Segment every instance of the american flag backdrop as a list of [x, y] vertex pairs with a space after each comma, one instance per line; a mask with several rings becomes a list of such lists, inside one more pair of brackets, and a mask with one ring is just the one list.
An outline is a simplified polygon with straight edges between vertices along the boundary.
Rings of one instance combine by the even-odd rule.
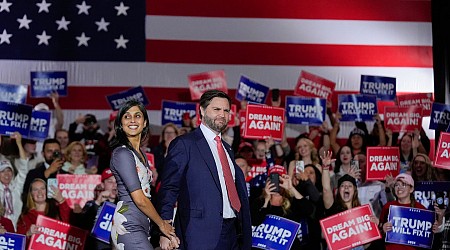
[[[280, 88], [283, 94], [291, 94], [302, 69], [335, 82], [337, 92], [358, 92], [361, 74], [395, 77], [397, 81], [397, 92], [433, 92], [431, 13], [431, 0], [294, 0], [278, 1], [234, 0], [222, 1], [186, 0], [0, 0], [0, 83], [30, 84], [30, 71], [68, 71], [69, 96], [60, 100], [61, 105], [66, 111], [66, 124], [70, 123], [78, 113], [94, 112], [100, 118], [107, 118], [109, 107], [104, 96], [139, 85], [144, 87], [151, 103], [149, 107], [152, 123], [160, 124], [161, 99], [190, 101], [187, 78], [189, 74], [215, 70], [225, 70], [229, 89], [236, 89], [241, 73], [271, 88]], [[28, 98], [29, 102], [35, 104], [44, 100]]]

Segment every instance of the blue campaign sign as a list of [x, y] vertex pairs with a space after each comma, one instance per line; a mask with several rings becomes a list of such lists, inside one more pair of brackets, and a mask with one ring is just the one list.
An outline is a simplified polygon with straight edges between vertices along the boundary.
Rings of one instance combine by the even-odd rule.
[[375, 96], [365, 95], [358, 95], [353, 94], [349, 95], [338, 95], [339, 103], [339, 111], [341, 115], [341, 121], [355, 121], [359, 122], [364, 121], [373, 121], [374, 115], [378, 113], [377, 108], [377, 101]]
[[27, 138], [40, 141], [47, 139], [50, 127], [51, 117], [51, 112], [45, 111], [33, 111], [32, 114], [29, 134]]
[[429, 129], [439, 130], [442, 131], [446, 131], [449, 126], [450, 122], [450, 105], [443, 104], [434, 102], [432, 106], [432, 108], [430, 116], [430, 122]]
[[101, 208], [101, 210], [96, 220], [93, 228], [91, 232], [91, 235], [95, 238], [99, 240], [108, 244], [109, 244], [110, 235], [111, 233], [112, 221], [116, 206], [114, 203], [108, 202], [104, 202]]
[[134, 99], [140, 101], [144, 106], [148, 106], [149, 102], [144, 90], [141, 86], [138, 86], [115, 94], [109, 95], [106, 97], [110, 105], [113, 110], [118, 110], [122, 104], [129, 100]]
[[240, 81], [237, 88], [236, 95], [236, 99], [240, 101], [245, 100], [255, 103], [261, 104], [265, 104], [267, 96], [268, 96], [269, 88], [263, 85], [244, 76], [241, 76]]
[[375, 95], [379, 99], [385, 101], [395, 101], [396, 95], [396, 78], [391, 77], [375, 76], [365, 75], [361, 75], [360, 90], [360, 94], [371, 95]]
[[321, 125], [325, 121], [326, 109], [326, 99], [316, 98], [311, 98], [292, 96], [286, 96], [286, 117], [287, 123], [293, 124], [316, 125]]
[[3, 233], [5, 234], [0, 234], [0, 249], [15, 250], [25, 250], [26, 244], [26, 237], [27, 236], [18, 234], [10, 233]]
[[252, 246], [258, 248], [270, 250], [286, 250], [290, 249], [300, 227], [299, 223], [274, 215], [267, 215], [263, 223], [253, 228], [252, 235]]
[[433, 240], [432, 226], [435, 220], [435, 213], [430, 211], [421, 209], [406, 207], [394, 206], [390, 206], [388, 218], [388, 221], [392, 223], [392, 231], [387, 232], [385, 241], [391, 243], [406, 245], [425, 248], [431, 248]]
[[195, 116], [196, 112], [196, 103], [180, 102], [162, 100], [161, 124], [163, 125], [169, 123], [173, 123], [180, 127], [182, 126], [182, 118], [183, 114], [187, 112], [187, 114], [188, 112], [190, 117]]
[[30, 124], [32, 115], [32, 105], [26, 105], [22, 104], [7, 102], [0, 102], [0, 134], [6, 135], [10, 135], [16, 131], [23, 135], [29, 135]]
[[36, 98], [44, 97], [48, 97], [52, 92], [57, 92], [59, 96], [67, 96], [67, 72], [63, 71], [59, 72], [53, 71], [55, 72], [31, 72], [31, 97]]
[[442, 197], [448, 199], [448, 195], [447, 193], [450, 189], [450, 182], [448, 181], [432, 181], [428, 182], [416, 182], [415, 185], [414, 196], [417, 202], [421, 203], [423, 206], [430, 210], [434, 211], [434, 203], [433, 203], [436, 199], [436, 192], [441, 192], [446, 197]]
[[7, 102], [11, 102], [25, 104], [28, 91], [28, 87], [26, 85], [6, 84], [0, 83], [0, 101]]

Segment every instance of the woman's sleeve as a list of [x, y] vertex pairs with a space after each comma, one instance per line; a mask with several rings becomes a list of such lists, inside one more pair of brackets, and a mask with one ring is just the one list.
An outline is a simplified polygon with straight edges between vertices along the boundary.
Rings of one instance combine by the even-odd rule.
[[112, 155], [111, 164], [111, 169], [113, 173], [117, 176], [118, 174], [119, 179], [123, 182], [128, 191], [131, 193], [136, 190], [141, 189], [141, 185], [136, 168], [136, 163], [133, 154], [129, 149], [122, 147], [115, 149]]
[[264, 220], [268, 212], [268, 208], [262, 208], [263, 204], [263, 200], [258, 198], [259, 199], [255, 199], [253, 203], [251, 205], [251, 217], [252, 225], [257, 226], [261, 224]]
[[70, 223], [70, 217], [71, 209], [68, 205], [66, 200], [64, 200], [63, 203], [62, 203], [58, 205], [60, 216], [61, 221], [68, 223]]
[[17, 233], [19, 234], [26, 235], [27, 230], [28, 231], [30, 224], [29, 226], [26, 222], [25, 216], [23, 215], [21, 215], [18, 221], [17, 226]]

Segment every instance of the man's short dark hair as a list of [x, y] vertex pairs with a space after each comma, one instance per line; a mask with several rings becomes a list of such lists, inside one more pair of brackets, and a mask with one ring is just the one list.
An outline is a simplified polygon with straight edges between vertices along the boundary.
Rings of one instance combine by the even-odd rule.
[[[199, 104], [201, 108], [206, 109], [209, 105], [212, 99], [216, 97], [228, 99], [227, 100], [231, 109], [231, 103], [232, 103], [231, 99], [225, 92], [218, 90], [209, 90], [205, 92], [201, 96]], [[202, 115], [200, 111], [200, 118], [202, 118]]]
[[42, 150], [44, 151], [47, 144], [50, 144], [55, 143], [59, 145], [60, 146], [59, 140], [58, 142], [57, 140], [53, 138], [48, 138], [50, 139], [47, 139], [44, 141]]

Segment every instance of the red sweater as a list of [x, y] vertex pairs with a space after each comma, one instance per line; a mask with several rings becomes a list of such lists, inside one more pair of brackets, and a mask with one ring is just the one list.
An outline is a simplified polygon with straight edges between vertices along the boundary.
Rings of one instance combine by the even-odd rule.
[[[17, 225], [17, 233], [20, 234], [26, 235], [26, 233], [30, 228], [32, 224], [36, 224], [36, 222], [38, 215], [43, 215], [45, 216], [44, 212], [38, 211], [35, 210], [35, 209], [31, 209], [27, 214], [22, 214], [19, 218]], [[70, 213], [71, 210], [66, 201], [62, 202], [64, 203], [59, 204], [58, 209], [59, 207], [59, 212], [60, 220], [64, 222], [69, 223]]]
[[2, 225], [5, 229], [7, 232], [11, 233], [15, 233], [14, 227], [12, 223], [9, 219], [2, 216], [1, 218], [0, 216], [0, 225]]

